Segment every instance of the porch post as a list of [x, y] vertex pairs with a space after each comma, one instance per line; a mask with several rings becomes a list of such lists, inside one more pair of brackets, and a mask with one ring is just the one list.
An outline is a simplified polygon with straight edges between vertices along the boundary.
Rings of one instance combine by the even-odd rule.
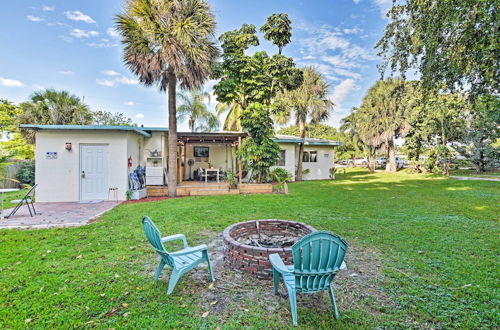
[[[237, 156], [236, 158], [238, 173], [238, 178], [239, 184], [242, 184], [242, 170], [240, 161]], [[238, 136], [238, 142], [237, 149], [239, 149], [242, 141], [241, 136]]]

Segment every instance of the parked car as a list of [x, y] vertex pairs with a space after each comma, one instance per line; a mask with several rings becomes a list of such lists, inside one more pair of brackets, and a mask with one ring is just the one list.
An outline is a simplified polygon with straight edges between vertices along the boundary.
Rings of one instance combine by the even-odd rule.
[[385, 157], [380, 157], [376, 158], [376, 165], [379, 167], [385, 167], [387, 163], [387, 158]]
[[399, 169], [404, 168], [404, 160], [398, 157], [396, 157], [396, 168]]
[[367, 165], [368, 163], [367, 159], [365, 158], [356, 158], [353, 163], [353, 160], [350, 160], [349, 163], [350, 165], [354, 165], [358, 166], [363, 165]]

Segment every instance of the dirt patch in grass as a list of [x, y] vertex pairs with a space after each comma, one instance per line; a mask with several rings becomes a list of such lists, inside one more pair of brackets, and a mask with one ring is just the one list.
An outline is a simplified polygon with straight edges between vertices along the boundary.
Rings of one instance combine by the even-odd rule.
[[[213, 239], [208, 245], [216, 281], [210, 285], [207, 268], [203, 265], [185, 275], [186, 285], [176, 288], [177, 294], [186, 295], [194, 298], [201, 309], [208, 312], [212, 316], [216, 315], [223, 324], [225, 318], [257, 308], [267, 312], [271, 312], [287, 321], [290, 316], [287, 291], [281, 282], [278, 296], [273, 294], [273, 285], [271, 280], [258, 280], [249, 275], [237, 272], [224, 265], [223, 256], [224, 245], [221, 234], [209, 233], [202, 233], [205, 237]], [[340, 313], [348, 311], [363, 311], [374, 315], [383, 313], [384, 308], [393, 305], [391, 298], [381, 289], [383, 280], [381, 255], [377, 252], [351, 243], [346, 258], [348, 269], [339, 272], [333, 282], [338, 307]], [[331, 312], [331, 305], [326, 291], [318, 294], [298, 294], [297, 299], [299, 308], [313, 308], [319, 312]], [[150, 276], [154, 276], [155, 266], [148, 266]], [[162, 280], [166, 281], [165, 275]]]

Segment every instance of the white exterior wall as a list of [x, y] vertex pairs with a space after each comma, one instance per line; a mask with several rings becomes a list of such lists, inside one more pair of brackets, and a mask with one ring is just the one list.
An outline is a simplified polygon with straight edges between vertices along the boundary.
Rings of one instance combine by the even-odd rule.
[[165, 132], [152, 132], [150, 138], [144, 138], [144, 145], [141, 151], [142, 155], [141, 160], [141, 166], [145, 166], [146, 158], [150, 156], [150, 152], [152, 152], [156, 150], [162, 152], [163, 161], [164, 163], [164, 167], [166, 167], [166, 159], [168, 147], [168, 142], [165, 136]]
[[[308, 169], [311, 171], [309, 173], [303, 176], [303, 180], [314, 180], [329, 179], [329, 171], [334, 165], [334, 146], [310, 146], [306, 145], [304, 148], [304, 151], [317, 151], [317, 162], [303, 162], [303, 169]], [[295, 147], [296, 152], [295, 161], [298, 161], [299, 147], [298, 143]]]
[[[36, 133], [36, 149], [35, 153], [36, 167], [36, 181], [37, 185], [36, 196], [37, 202], [67, 202], [80, 200], [80, 145], [85, 144], [101, 144], [108, 145], [108, 187], [118, 187], [118, 199], [123, 200], [128, 187], [127, 172], [128, 174], [127, 162], [128, 156], [132, 155], [135, 143], [133, 140], [139, 138], [138, 134], [127, 132], [99, 131], [49, 130], [41, 130]], [[46, 159], [46, 152], [57, 152], [57, 159]], [[72, 143], [72, 150], [68, 152], [65, 148], [66, 141]], [[128, 144], [128, 134], [131, 138]]]
[[[195, 162], [191, 169], [192, 172], [199, 168], [208, 168], [208, 163], [210, 163], [213, 167], [222, 169], [225, 171], [234, 171], [232, 167], [232, 157], [235, 157], [234, 147], [231, 154], [232, 147], [230, 145], [218, 144], [205, 144], [201, 143], [197, 144], [190, 144], [188, 143], [186, 147], [186, 155], [185, 174], [185, 178], [189, 178], [189, 167], [187, 163], [190, 159], [195, 160]], [[209, 147], [209, 153], [208, 162], [197, 162], [194, 156], [194, 147], [198, 146], [204, 146]], [[191, 178], [193, 178], [193, 174], [191, 174]], [[184, 158], [181, 160], [184, 161]]]
[[[292, 180], [295, 180], [295, 170], [297, 162], [296, 163], [295, 148], [295, 144], [291, 143], [278, 143], [281, 150], [285, 150], [285, 166], [274, 166], [277, 167], [283, 168], [286, 170], [292, 175]], [[298, 153], [298, 148], [297, 151]]]

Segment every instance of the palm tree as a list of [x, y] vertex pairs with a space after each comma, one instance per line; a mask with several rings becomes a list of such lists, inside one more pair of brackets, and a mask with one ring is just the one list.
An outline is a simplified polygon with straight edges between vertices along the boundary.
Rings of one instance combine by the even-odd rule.
[[240, 103], [234, 102], [230, 104], [222, 103], [218, 103], [216, 106], [216, 111], [218, 116], [222, 116], [225, 113], [227, 113], [223, 125], [223, 130], [228, 131], [241, 131], [242, 129], [240, 120], [240, 116], [242, 112], [242, 107]]
[[[298, 88], [291, 91], [286, 91], [277, 95], [275, 102], [279, 108], [286, 110], [276, 117], [278, 123], [284, 124], [290, 120], [292, 116], [299, 127], [301, 140], [305, 138], [305, 129], [308, 119], [311, 124], [316, 124], [322, 122], [328, 118], [333, 107], [333, 103], [328, 97], [328, 92], [329, 86], [319, 71], [314, 67], [305, 67], [303, 70], [303, 84]], [[300, 143], [296, 181], [302, 181], [302, 162], [304, 150], [304, 142]]]
[[[47, 89], [34, 92], [30, 98], [30, 102], [24, 102], [19, 105], [20, 110], [19, 119], [19, 124], [41, 124], [64, 125], [83, 125], [92, 123], [92, 114], [88, 106], [82, 102], [80, 98], [65, 91], [57, 91], [53, 89]], [[24, 130], [21, 132], [29, 143], [34, 143], [34, 132]]]
[[169, 132], [168, 137], [168, 188], [170, 196], [175, 196], [177, 180], [177, 125], [176, 102], [176, 86], [178, 82], [183, 89], [192, 89], [201, 88], [210, 75], [215, 61], [219, 53], [216, 45], [214, 36], [216, 24], [215, 18], [207, 1], [203, 0], [130, 0], [126, 2], [124, 12], [116, 16], [117, 29], [121, 35], [124, 48], [124, 62], [145, 86], [157, 85], [161, 91], [168, 91]]
[[177, 118], [180, 122], [187, 118], [189, 127], [192, 132], [200, 131], [204, 132], [208, 132], [216, 130], [220, 124], [216, 115], [209, 111], [204, 101], [205, 97], [210, 101], [210, 94], [199, 90], [193, 90], [188, 93], [184, 92], [177, 95], [178, 98], [181, 99], [183, 103], [177, 108]]
[[396, 172], [396, 167], [395, 148], [394, 139], [400, 137], [405, 137], [408, 133], [410, 129], [410, 114], [415, 104], [416, 86], [416, 82], [406, 82], [399, 79], [378, 80], [368, 91], [364, 98], [361, 106], [358, 110], [358, 121], [365, 143], [386, 151], [388, 160], [385, 171]]

